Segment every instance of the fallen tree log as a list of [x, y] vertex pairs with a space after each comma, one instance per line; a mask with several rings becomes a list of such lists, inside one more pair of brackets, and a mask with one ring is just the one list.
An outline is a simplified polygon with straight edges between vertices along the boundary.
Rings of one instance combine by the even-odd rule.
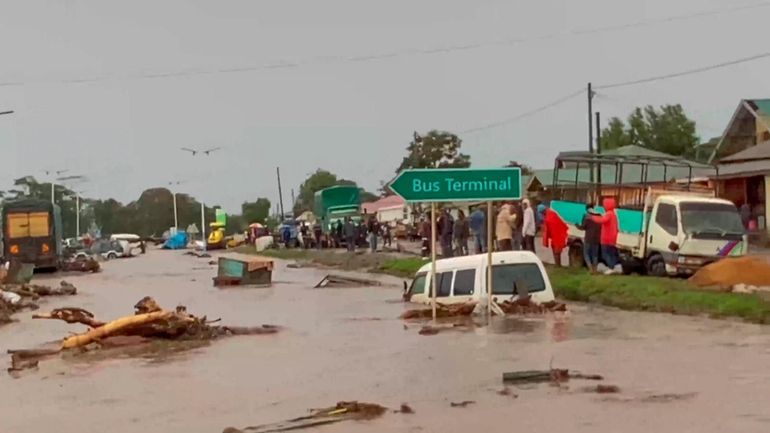
[[127, 338], [129, 343], [121, 343], [121, 347], [146, 343], [151, 339], [192, 341], [208, 341], [222, 336], [275, 334], [281, 329], [272, 325], [264, 325], [257, 327], [227, 326], [211, 326], [220, 319], [210, 321], [204, 316], [199, 318], [188, 313], [185, 306], [178, 306], [174, 311], [164, 310], [152, 297], [145, 297], [134, 306], [135, 314], [107, 322], [98, 321], [90, 311], [74, 307], [55, 309], [48, 313], [37, 314], [33, 317], [39, 319], [55, 319], [71, 323], [84, 324], [91, 328], [86, 332], [65, 338], [55, 347], [42, 350], [11, 350], [13, 370], [36, 366], [34, 360], [71, 349], [80, 348], [96, 343], [95, 348], [109, 348], [112, 342]]
[[55, 309], [48, 313], [33, 314], [32, 319], [56, 319], [64, 321], [71, 324], [74, 323], [78, 323], [86, 325], [92, 328], [97, 328], [104, 325], [106, 323], [95, 319], [93, 314], [87, 310], [75, 307], [68, 307], [64, 308]]
[[139, 314], [121, 318], [105, 324], [99, 327], [82, 334], [75, 335], [64, 339], [62, 343], [62, 348], [67, 349], [84, 346], [99, 339], [105, 338], [111, 335], [118, 335], [124, 333], [127, 329], [144, 325], [169, 318], [173, 316], [174, 312], [159, 311], [151, 313]]

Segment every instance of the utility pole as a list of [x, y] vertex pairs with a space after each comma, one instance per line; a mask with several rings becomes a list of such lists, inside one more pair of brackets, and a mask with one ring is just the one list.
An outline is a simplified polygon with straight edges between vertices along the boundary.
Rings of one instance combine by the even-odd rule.
[[280, 221], [283, 221], [285, 213], [284, 214], [284, 209], [282, 195], [282, 191], [280, 173], [280, 168], [276, 167], [277, 178], [278, 186], [279, 197], [280, 211], [281, 215], [280, 216]]
[[[593, 139], [593, 124], [592, 126], [593, 119], [592, 98], [593, 100], [594, 93], [592, 89], [592, 84], [589, 82], [587, 85], [588, 111], [588, 147], [589, 153], [594, 154]], [[589, 164], [590, 176], [590, 181], [593, 185], [594, 179], [594, 175], [593, 164]]]
[[[601, 154], [601, 119], [600, 112], [597, 111], [595, 114], [596, 118], [596, 154], [599, 155]], [[601, 161], [598, 166], [597, 173], [597, 202], [601, 200], [602, 190], [602, 166]]]
[[76, 234], [75, 238], [78, 239], [80, 236], [81, 231], [80, 230], [80, 212], [81, 214], [80, 205], [80, 195], [86, 191], [73, 191], [75, 192], [76, 206]]
[[293, 187], [291, 190], [291, 191], [292, 208], [294, 207], [296, 202], [295, 201], [295, 193]]

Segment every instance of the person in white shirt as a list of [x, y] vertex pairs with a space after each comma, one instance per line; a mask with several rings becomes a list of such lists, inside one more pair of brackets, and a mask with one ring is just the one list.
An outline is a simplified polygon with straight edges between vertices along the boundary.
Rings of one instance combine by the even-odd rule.
[[523, 249], [535, 252], [535, 238], [536, 230], [535, 215], [529, 200], [525, 198], [522, 202], [522, 207], [524, 208], [523, 215], [522, 235], [523, 239]]

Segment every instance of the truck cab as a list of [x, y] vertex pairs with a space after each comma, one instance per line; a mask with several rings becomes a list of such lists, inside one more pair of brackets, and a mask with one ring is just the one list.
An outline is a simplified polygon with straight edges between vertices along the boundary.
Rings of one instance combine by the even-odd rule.
[[691, 274], [701, 267], [724, 257], [744, 255], [747, 251], [748, 240], [737, 209], [734, 204], [726, 200], [682, 195], [661, 195], [653, 204], [644, 238], [640, 247], [640, 254], [636, 254], [638, 259], [644, 258], [648, 273], [656, 275], [686, 275]]

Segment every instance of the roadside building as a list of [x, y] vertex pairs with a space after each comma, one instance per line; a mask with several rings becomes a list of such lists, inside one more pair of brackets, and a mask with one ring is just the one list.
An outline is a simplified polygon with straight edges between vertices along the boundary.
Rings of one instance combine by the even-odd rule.
[[717, 168], [719, 173], [713, 178], [716, 182], [720, 197], [730, 200], [739, 207], [747, 203], [751, 212], [752, 227], [762, 230], [768, 230], [767, 219], [769, 205], [766, 192], [770, 186], [770, 141], [766, 141], [750, 147], [742, 151], [720, 159]]
[[767, 217], [770, 206], [766, 192], [770, 186], [770, 99], [746, 99], [741, 100], [718, 142], [711, 153], [710, 161], [717, 165], [717, 174], [712, 177], [715, 182], [719, 196], [732, 201], [739, 207], [747, 204], [750, 210], [750, 226], [759, 230], [768, 230]]
[[715, 147], [710, 159], [711, 162], [716, 162], [761, 143], [770, 141], [770, 99], [746, 99], [740, 101], [721, 138]]
[[410, 224], [414, 222], [411, 209], [401, 197], [395, 195], [391, 195], [372, 202], [364, 203], [362, 206], [363, 212], [368, 215], [376, 215], [377, 220], [382, 223]]

